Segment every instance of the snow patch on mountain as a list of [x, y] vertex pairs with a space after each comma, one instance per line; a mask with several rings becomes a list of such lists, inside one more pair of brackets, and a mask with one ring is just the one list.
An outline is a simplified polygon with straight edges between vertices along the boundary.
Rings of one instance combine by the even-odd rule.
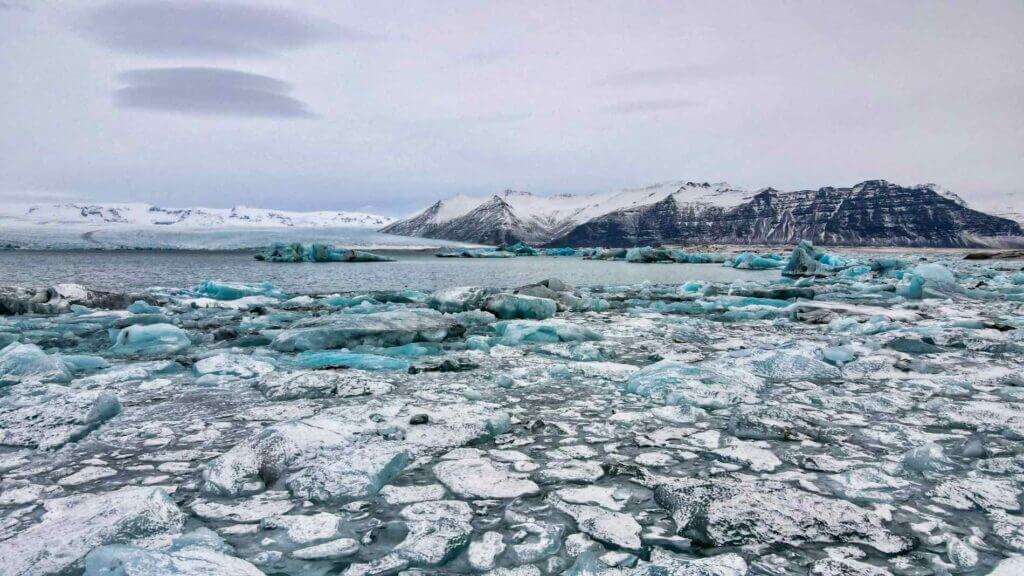
[[167, 208], [141, 203], [55, 203], [10, 205], [0, 208], [0, 226], [71, 225], [133, 227], [145, 228], [154, 227], [194, 228], [229, 227], [275, 228], [282, 227], [345, 227], [376, 228], [391, 223], [392, 218], [358, 212], [334, 211], [299, 212], [238, 206], [225, 209], [196, 207], [192, 208]]

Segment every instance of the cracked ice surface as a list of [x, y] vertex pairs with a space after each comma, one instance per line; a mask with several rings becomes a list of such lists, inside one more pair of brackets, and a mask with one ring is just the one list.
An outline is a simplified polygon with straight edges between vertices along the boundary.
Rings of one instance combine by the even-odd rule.
[[127, 310], [99, 311], [76, 306], [58, 315], [0, 316], [0, 574], [565, 574], [722, 576], [1018, 574], [1024, 547], [1024, 290], [1016, 264], [983, 265], [906, 256], [904, 263], [873, 264], [869, 255], [842, 255], [853, 275], [838, 268], [795, 280], [759, 272], [734, 283], [572, 287], [554, 280], [518, 287], [463, 287], [424, 293], [411, 290], [356, 294], [284, 294], [268, 285], [201, 284], [193, 289], [158, 288]]

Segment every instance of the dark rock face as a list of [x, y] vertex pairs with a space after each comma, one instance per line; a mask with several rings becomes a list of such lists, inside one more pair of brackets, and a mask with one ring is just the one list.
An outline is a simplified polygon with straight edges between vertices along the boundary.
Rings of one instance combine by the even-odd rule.
[[545, 242], [552, 238], [552, 232], [544, 226], [536, 222], [527, 222], [515, 215], [510, 205], [500, 197], [496, 196], [463, 216], [439, 224], [432, 221], [441, 207], [440, 201], [414, 218], [398, 221], [380, 230], [384, 233], [450, 240], [492, 245], [510, 245], [520, 242]]
[[975, 211], [929, 187], [903, 187], [880, 180], [862, 182], [852, 188], [824, 188], [814, 191], [780, 192], [770, 188], [758, 193], [747, 202], [731, 207], [678, 203], [671, 197], [651, 205], [615, 212], [590, 220], [551, 242], [551, 246], [609, 246], [614, 247], [648, 245], [660, 242], [688, 245], [709, 243], [762, 244], [792, 244], [804, 239], [823, 245], [964, 247], [977, 246], [1000, 246], [1024, 244], [1024, 232], [1016, 222]]

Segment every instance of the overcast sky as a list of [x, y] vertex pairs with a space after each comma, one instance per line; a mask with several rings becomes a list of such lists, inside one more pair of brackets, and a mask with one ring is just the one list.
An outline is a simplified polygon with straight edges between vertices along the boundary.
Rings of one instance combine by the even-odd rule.
[[142, 201], [171, 206], [240, 204], [295, 209], [369, 209], [392, 215], [408, 213], [444, 195], [520, 189], [544, 194], [603, 191], [676, 179], [724, 181], [743, 187], [814, 188], [881, 178], [904, 184], [936, 182], [966, 196], [1024, 191], [1024, 1], [855, 1], [635, 2], [325, 1], [253, 2], [0, 0], [0, 200]]

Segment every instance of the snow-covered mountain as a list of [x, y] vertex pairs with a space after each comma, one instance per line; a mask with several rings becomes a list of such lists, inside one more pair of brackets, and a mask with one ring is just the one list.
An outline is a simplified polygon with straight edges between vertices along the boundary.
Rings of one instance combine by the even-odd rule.
[[517, 241], [558, 246], [631, 246], [658, 243], [690, 244], [713, 243], [761, 244], [789, 244], [806, 238], [822, 244], [893, 246], [1003, 246], [1024, 244], [1024, 232], [1016, 221], [986, 214], [970, 207], [960, 196], [933, 184], [904, 187], [881, 180], [866, 181], [852, 187], [784, 192], [769, 188], [753, 193], [721, 183], [673, 182], [619, 192], [545, 197], [511, 190], [485, 199], [459, 196], [437, 202], [426, 210], [381, 229], [387, 233], [490, 244], [509, 244]]
[[663, 183], [646, 187], [613, 192], [578, 195], [539, 196], [528, 192], [508, 190], [489, 197], [473, 197], [461, 195], [438, 201], [423, 211], [383, 228], [381, 232], [392, 234], [491, 244], [513, 243], [519, 241], [534, 243], [546, 243], [567, 233], [579, 225], [610, 212], [652, 204], [671, 196], [685, 202], [712, 206], [736, 204], [751, 194], [723, 183], [713, 184], [680, 181]]
[[237, 206], [229, 209], [205, 208], [166, 208], [140, 203], [54, 203], [42, 204], [8, 205], [0, 209], [0, 226], [37, 226], [56, 225], [69, 226], [82, 225], [100, 228], [138, 228], [165, 227], [185, 229], [199, 229], [247, 227], [258, 228], [301, 227], [317, 228], [326, 227], [346, 227], [375, 228], [389, 224], [393, 220], [388, 217], [356, 212], [331, 211], [297, 212]]

